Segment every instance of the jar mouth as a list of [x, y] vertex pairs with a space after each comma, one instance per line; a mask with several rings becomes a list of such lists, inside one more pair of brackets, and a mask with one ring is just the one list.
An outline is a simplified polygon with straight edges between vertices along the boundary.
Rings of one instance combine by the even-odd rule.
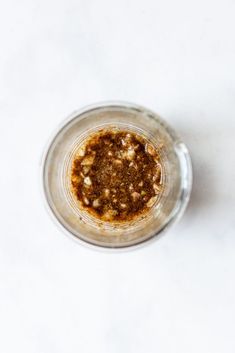
[[[181, 216], [188, 202], [190, 194], [192, 181], [192, 173], [190, 157], [187, 148], [170, 127], [156, 114], [144, 108], [127, 103], [110, 102], [98, 104], [84, 109], [73, 114], [53, 137], [45, 154], [42, 171], [43, 189], [47, 205], [54, 218], [60, 226], [76, 239], [82, 242], [105, 248], [124, 248], [141, 244], [155, 237], [161, 233], [172, 223]], [[166, 186], [155, 205], [144, 216], [132, 221], [120, 223], [101, 222], [82, 210], [71, 191], [71, 166], [76, 150], [91, 134], [100, 129], [114, 127], [120, 130], [127, 130], [142, 134], [155, 146], [164, 145], [161, 156], [164, 168], [164, 182]]]

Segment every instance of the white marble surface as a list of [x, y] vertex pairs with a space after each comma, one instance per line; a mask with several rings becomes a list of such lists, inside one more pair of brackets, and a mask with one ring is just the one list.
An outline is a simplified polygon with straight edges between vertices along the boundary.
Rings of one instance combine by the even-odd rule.
[[[235, 64], [235, 2], [231, 0], [166, 1], [152, 0], [141, 1], [137, 0], [48, 0], [8, 0], [0, 3], [0, 150], [1, 162], [0, 185], [1, 189], [0, 278], [0, 353], [71, 353], [75, 352], [88, 353], [189, 353], [235, 353], [234, 327], [235, 321]], [[165, 236], [150, 246], [131, 252], [112, 254], [87, 250], [63, 235], [51, 221], [43, 207], [39, 185], [39, 161], [46, 141], [60, 121], [75, 109], [91, 103], [110, 99], [126, 100], [144, 105], [156, 111], [178, 130], [190, 148], [194, 166], [194, 184], [191, 202], [183, 219]]]

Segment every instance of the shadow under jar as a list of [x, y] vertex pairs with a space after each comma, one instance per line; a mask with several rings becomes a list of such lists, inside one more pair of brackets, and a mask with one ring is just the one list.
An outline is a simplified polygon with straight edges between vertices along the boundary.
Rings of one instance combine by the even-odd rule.
[[43, 187], [48, 206], [57, 220], [63, 228], [77, 239], [93, 245], [109, 248], [123, 248], [133, 246], [154, 238], [161, 233], [182, 214], [186, 207], [190, 195], [192, 179], [192, 172], [190, 158], [187, 148], [171, 128], [156, 114], [142, 107], [126, 103], [115, 102], [100, 104], [86, 108], [73, 114], [56, 134], [50, 143], [44, 159], [43, 170]]

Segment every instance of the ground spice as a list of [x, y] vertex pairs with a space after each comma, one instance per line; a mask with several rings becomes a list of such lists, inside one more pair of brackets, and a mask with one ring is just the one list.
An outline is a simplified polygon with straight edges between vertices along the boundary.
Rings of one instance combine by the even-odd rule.
[[156, 149], [144, 138], [138, 134], [127, 131], [119, 130], [101, 130], [87, 139], [85, 144], [81, 147], [73, 161], [71, 175], [71, 181], [72, 191], [80, 202], [83, 208], [93, 215], [104, 221], [129, 221], [147, 212], [156, 202], [163, 188], [163, 182], [162, 167], [160, 157]]

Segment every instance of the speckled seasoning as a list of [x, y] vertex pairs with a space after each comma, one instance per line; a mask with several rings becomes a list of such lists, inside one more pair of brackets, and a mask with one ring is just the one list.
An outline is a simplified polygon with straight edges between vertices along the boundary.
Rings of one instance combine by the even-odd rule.
[[158, 150], [141, 135], [129, 131], [111, 130], [101, 130], [89, 137], [78, 151], [72, 163], [71, 178], [71, 189], [82, 207], [84, 209], [95, 217], [108, 222], [123, 222], [132, 220], [137, 217], [146, 213], [158, 200], [163, 188], [163, 170]]

